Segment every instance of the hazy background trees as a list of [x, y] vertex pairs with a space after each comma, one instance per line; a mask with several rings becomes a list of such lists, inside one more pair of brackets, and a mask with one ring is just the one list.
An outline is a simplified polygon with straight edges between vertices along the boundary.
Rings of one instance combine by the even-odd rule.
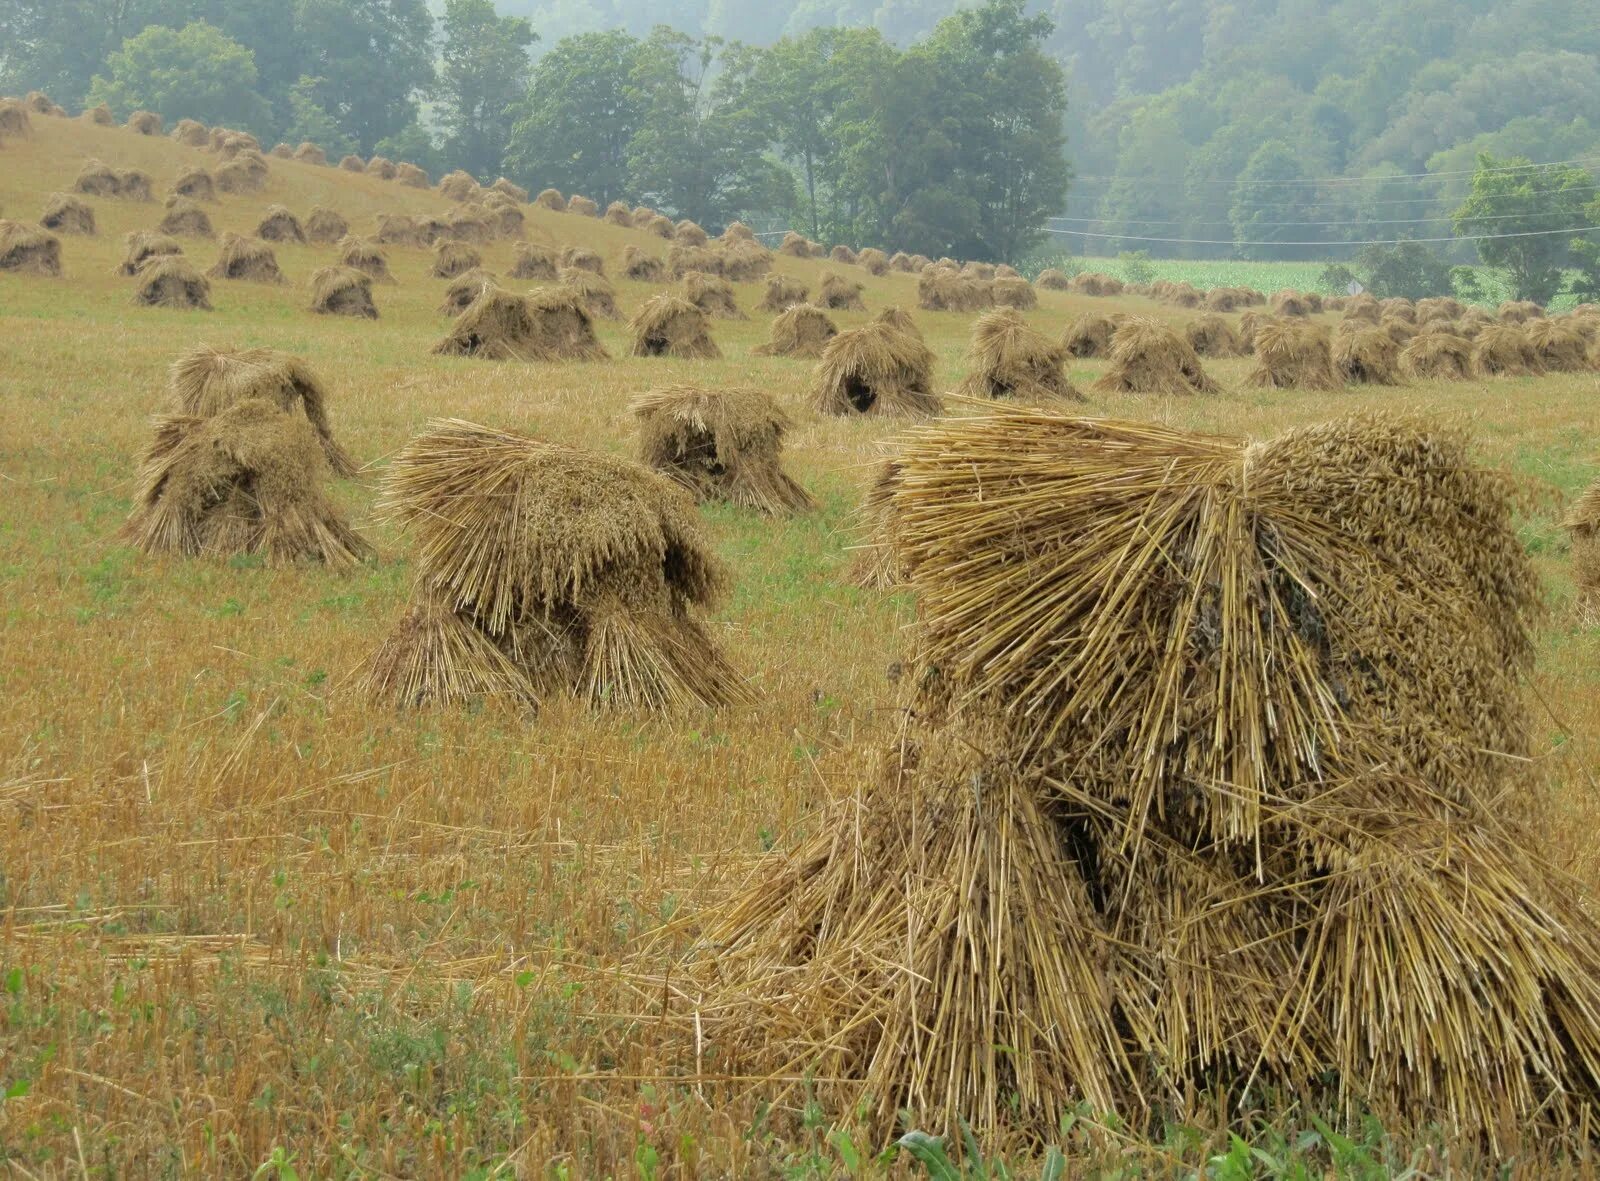
[[[1353, 265], [1363, 242], [1429, 238], [1428, 252], [1448, 262], [1493, 261], [1531, 292], [1584, 268], [1600, 270], [1594, 236], [1493, 240], [1492, 228], [1596, 225], [1600, 147], [1600, 27], [1591, 0], [992, 0], [651, 0], [0, 0], [0, 93], [42, 89], [73, 110], [89, 100], [244, 126], [264, 138], [411, 160], [436, 173], [451, 166], [630, 204], [644, 202], [713, 226], [734, 216], [828, 241], [1017, 261], [1044, 242], [1063, 253], [1330, 259]], [[1482, 156], [1570, 162], [1574, 178], [1522, 169], [1525, 209], [1473, 180]]]

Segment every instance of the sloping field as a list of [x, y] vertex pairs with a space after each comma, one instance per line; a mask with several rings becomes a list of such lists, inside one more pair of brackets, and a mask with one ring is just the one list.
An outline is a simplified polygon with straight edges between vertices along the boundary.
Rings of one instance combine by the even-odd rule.
[[[429, 249], [387, 247], [396, 284], [375, 286], [378, 320], [312, 315], [311, 273], [335, 260], [333, 245], [273, 244], [285, 285], [211, 279], [213, 312], [133, 307], [122, 236], [157, 224], [167, 183], [185, 166], [218, 167], [216, 154], [85, 122], [34, 117], [32, 135], [0, 146], [0, 215], [31, 223], [91, 158], [155, 178], [155, 203], [90, 197], [98, 233], [62, 236], [61, 278], [0, 272], [0, 1082], [0, 1156], [26, 1176], [247, 1176], [277, 1154], [305, 1176], [547, 1176], [806, 1176], [843, 1168], [822, 1132], [850, 1111], [805, 1112], [806, 1087], [733, 1078], [669, 1081], [716, 1051], [660, 1015], [673, 990], [671, 943], [645, 937], [737, 885], [762, 853], [810, 833], [821, 802], [853, 791], [893, 726], [909, 596], [855, 589], [846, 577], [871, 466], [901, 427], [892, 420], [818, 417], [805, 399], [814, 362], [752, 354], [768, 337], [760, 282], [735, 285], [744, 318], [710, 320], [722, 360], [632, 358], [625, 322], [660, 286], [621, 277], [624, 246], [665, 257], [661, 237], [524, 205], [527, 241], [599, 253], [625, 318], [596, 324], [611, 360], [546, 365], [431, 356], [449, 326]], [[618, 455], [634, 454], [633, 397], [683, 383], [767, 390], [795, 419], [785, 463], [821, 508], [776, 522], [724, 505], [701, 513], [734, 582], [710, 629], [748, 686], [751, 703], [664, 717], [599, 712], [557, 695], [534, 718], [508, 705], [392, 713], [367, 703], [355, 674], [405, 607], [411, 574], [407, 536], [372, 518], [377, 484], [390, 460], [431, 418], [452, 417]], [[1206, 361], [1223, 393], [1182, 399], [1092, 393], [1104, 360], [1069, 363], [1091, 414], [1258, 437], [1355, 409], [1405, 408], [1467, 422], [1487, 463], [1514, 472], [1524, 493], [1519, 526], [1549, 592], [1537, 677], [1538, 807], [1549, 809], [1548, 859], [1599, 887], [1600, 631], [1576, 614], [1561, 514], [1600, 472], [1600, 373], [1305, 392], [1246, 388], [1252, 358]], [[276, 347], [304, 358], [327, 387], [334, 432], [361, 469], [333, 492], [379, 555], [353, 572], [145, 557], [118, 540], [154, 415], [169, 410], [167, 367], [198, 344]], [[263, 191], [204, 205], [216, 229], [250, 236], [272, 203], [304, 217], [323, 204], [368, 234], [379, 212], [444, 215], [453, 204], [435, 191], [274, 158]], [[842, 329], [917, 302], [915, 277], [779, 256], [774, 268], [815, 288], [828, 270], [864, 284], [865, 310], [830, 313]], [[1101, 299], [1044, 290], [1026, 321], [1054, 340], [1083, 311], [1129, 311], [1179, 324], [1192, 314], [1139, 297]], [[963, 380], [971, 314], [915, 311], [943, 392]], [[513, 243], [481, 245], [484, 268], [507, 275]], [[181, 240], [199, 270], [216, 260], [216, 240]]]

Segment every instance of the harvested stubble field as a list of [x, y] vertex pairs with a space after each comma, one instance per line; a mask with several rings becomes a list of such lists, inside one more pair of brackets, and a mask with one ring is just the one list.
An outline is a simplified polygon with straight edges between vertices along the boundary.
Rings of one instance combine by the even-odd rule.
[[[812, 361], [752, 355], [769, 333], [759, 282], [735, 285], [748, 319], [710, 321], [723, 360], [630, 358], [626, 321], [658, 287], [621, 277], [624, 245], [665, 256], [666, 242], [594, 219], [525, 207], [528, 240], [600, 253], [625, 319], [595, 321], [612, 361], [571, 364], [491, 363], [429, 355], [446, 328], [431, 250], [387, 247], [397, 285], [374, 287], [379, 321], [311, 315], [311, 274], [336, 260], [336, 247], [274, 243], [287, 286], [214, 280], [211, 313], [131, 306], [131, 280], [116, 275], [124, 233], [157, 223], [160, 205], [94, 198], [98, 236], [65, 239], [61, 279], [0, 273], [0, 1094], [0, 1159], [22, 1176], [246, 1176], [268, 1161], [309, 1176], [810, 1176], [846, 1171], [851, 1112], [811, 1109], [804, 1084], [675, 1074], [714, 1049], [661, 1015], [672, 957], [640, 958], [653, 931], [743, 882], [754, 860], [811, 832], [821, 804], [861, 783], [896, 722], [894, 676], [912, 603], [848, 584], [856, 506], [896, 421], [818, 416], [805, 403]], [[671, 719], [599, 713], [558, 696], [532, 720], [507, 706], [391, 714], [355, 691], [355, 672], [405, 606], [408, 539], [371, 519], [386, 462], [432, 417], [456, 417], [576, 446], [633, 454], [633, 398], [678, 383], [768, 390], [794, 418], [786, 466], [821, 502], [819, 513], [776, 521], [724, 506], [701, 511], [735, 582], [712, 625], [754, 702]], [[1561, 514], [1600, 468], [1600, 374], [1305, 392], [1246, 388], [1251, 359], [1206, 360], [1221, 396], [1168, 399], [1090, 393], [1087, 413], [1258, 437], [1361, 408], [1412, 408], [1468, 422], [1486, 462], [1516, 474], [1526, 491], [1520, 526], [1549, 593], [1536, 682], [1540, 788], [1550, 860], [1600, 890], [1600, 630], [1575, 614]], [[380, 554], [354, 573], [143, 557], [117, 540], [173, 359], [198, 344], [275, 347], [305, 358], [327, 386], [337, 438], [364, 468], [333, 491]], [[93, 158], [167, 179], [215, 155], [111, 127], [36, 117], [33, 135], [0, 148], [0, 212], [27, 222]], [[268, 204], [335, 209], [363, 234], [379, 211], [443, 215], [452, 204], [433, 191], [277, 158], [262, 192], [208, 206], [216, 230], [250, 235]], [[829, 269], [864, 284], [867, 312], [830, 312], [841, 329], [859, 327], [888, 305], [916, 306], [916, 277], [779, 256], [774, 267], [815, 288]], [[1081, 311], [1134, 311], [1178, 324], [1189, 314], [1142, 299], [1093, 299], [1046, 291], [1025, 320], [1054, 341]], [[1125, 1133], [1074, 1134], [1073, 1145], [1160, 1173], [1203, 1163], [1216, 1129], [1196, 1141], [1121, 1154]], [[961, 382], [972, 315], [915, 311], [944, 392]], [[1106, 362], [1070, 360], [1071, 383], [1088, 392]], [[481, 246], [485, 270], [508, 273], [514, 244]], [[216, 242], [184, 240], [199, 270], [214, 260]], [[999, 1145], [1027, 1173], [1027, 1149]]]

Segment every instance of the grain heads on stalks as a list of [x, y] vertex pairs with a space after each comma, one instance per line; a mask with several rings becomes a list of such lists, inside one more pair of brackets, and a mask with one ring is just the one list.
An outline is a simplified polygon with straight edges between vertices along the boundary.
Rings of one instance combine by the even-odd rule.
[[304, 229], [307, 240], [312, 243], [321, 244], [334, 244], [350, 235], [350, 227], [348, 221], [338, 212], [325, 206], [318, 205], [313, 207], [306, 221]]
[[133, 276], [146, 259], [153, 257], [179, 255], [183, 254], [182, 246], [172, 237], [155, 231], [140, 230], [128, 233], [124, 238], [125, 254], [117, 272], [124, 276]]
[[628, 326], [632, 342], [631, 354], [637, 357], [671, 357], [695, 359], [718, 359], [723, 355], [710, 335], [707, 314], [688, 300], [667, 291], [652, 297], [641, 306]]
[[237, 402], [213, 416], [175, 415], [156, 420], [156, 437], [141, 466], [134, 508], [122, 536], [147, 554], [220, 558], [253, 554], [276, 566], [305, 560], [342, 568], [355, 565], [371, 551], [324, 490], [329, 472], [321, 440], [307, 418], [262, 397]]
[[47, 230], [6, 219], [0, 219], [0, 271], [59, 278], [61, 274], [61, 251], [59, 238]]
[[209, 281], [181, 253], [169, 254], [164, 253], [149, 256], [139, 263], [134, 273], [136, 280], [133, 302], [140, 306], [171, 308], [183, 310], [212, 310]]
[[768, 342], [755, 347], [752, 351], [755, 355], [772, 356], [820, 357], [827, 344], [838, 334], [838, 328], [823, 309], [804, 303], [796, 303], [785, 308], [772, 322]]
[[1219, 387], [1205, 372], [1198, 357], [1185, 339], [1158, 321], [1141, 317], [1130, 317], [1116, 328], [1108, 354], [1110, 364], [1092, 388], [1100, 392], [1182, 396], [1217, 392]]
[[580, 294], [565, 286], [551, 286], [522, 297], [490, 286], [456, 320], [449, 334], [431, 350], [437, 355], [476, 357], [489, 360], [536, 361], [601, 360], [608, 356], [595, 335], [591, 314]]
[[[261, 240], [283, 243], [305, 244], [307, 240], [306, 232], [297, 216], [284, 206], [274, 204], [267, 207], [265, 215], [256, 228], [255, 236]], [[343, 236], [342, 232], [333, 239]]]
[[379, 700], [393, 705], [453, 704], [492, 694], [530, 705], [554, 693], [569, 693], [598, 707], [660, 711], [718, 706], [750, 695], [699, 618], [724, 592], [725, 574], [701, 532], [691, 498], [672, 481], [628, 460], [531, 440], [457, 420], [439, 420], [407, 446], [390, 467], [381, 504], [391, 519], [408, 528], [415, 542], [417, 578], [410, 612], [365, 667], [366, 688]]
[[1322, 328], [1297, 319], [1297, 313], [1265, 321], [1256, 330], [1254, 337], [1255, 366], [1247, 377], [1248, 384], [1261, 388], [1287, 389], [1330, 390], [1339, 388], [1342, 384], [1333, 364], [1329, 336]]
[[1369, 326], [1352, 331], [1335, 333], [1332, 345], [1332, 361], [1339, 376], [1346, 384], [1397, 385], [1401, 383], [1399, 355], [1400, 347], [1389, 333]]
[[639, 428], [639, 457], [642, 463], [681, 484], [700, 501], [725, 501], [775, 517], [808, 511], [816, 506], [809, 494], [782, 470], [783, 437], [794, 425], [768, 394], [744, 388], [701, 389], [685, 385], [649, 391], [630, 404]]
[[278, 265], [274, 251], [265, 243], [225, 231], [221, 241], [217, 260], [207, 273], [212, 278], [275, 284], [282, 284], [288, 282]]
[[1472, 374], [1479, 377], [1506, 377], [1541, 376], [1546, 371], [1524, 328], [1516, 323], [1493, 323], [1483, 327], [1471, 341], [1470, 366]]
[[92, 207], [76, 196], [60, 193], [50, 195], [38, 223], [45, 229], [60, 233], [93, 236], [96, 232], [95, 215]]
[[1038, 403], [1066, 400], [1083, 401], [1083, 396], [1065, 375], [1066, 350], [1030, 327], [1015, 309], [1001, 308], [984, 314], [975, 322], [967, 354], [969, 374], [957, 389], [964, 396]]
[[379, 314], [372, 296], [373, 278], [365, 272], [342, 266], [328, 266], [313, 272], [310, 310], [318, 314], [377, 319]]
[[307, 363], [297, 356], [269, 348], [227, 349], [201, 345], [181, 355], [170, 368], [169, 384], [173, 401], [181, 415], [209, 418], [246, 401], [263, 400], [308, 422], [320, 444], [330, 471], [341, 477], [353, 475], [358, 467], [334, 438], [328, 411], [328, 392]]
[[507, 272], [510, 278], [521, 280], [555, 281], [558, 277], [557, 256], [550, 248], [534, 243], [519, 242], [514, 249], [512, 268]]
[[841, 332], [826, 344], [813, 376], [810, 397], [812, 407], [820, 413], [844, 416], [858, 414], [913, 417], [938, 415], [943, 405], [932, 389], [933, 354], [922, 341], [887, 324], [870, 323], [862, 327]]

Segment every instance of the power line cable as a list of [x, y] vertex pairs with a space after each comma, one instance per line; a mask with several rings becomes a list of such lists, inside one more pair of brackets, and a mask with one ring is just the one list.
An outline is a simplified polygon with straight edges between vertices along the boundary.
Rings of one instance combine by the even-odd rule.
[[[1185, 187], [1202, 184], [1226, 185], [1233, 187], [1241, 183], [1266, 187], [1381, 184], [1397, 181], [1421, 181], [1493, 173], [1533, 172], [1554, 167], [1578, 167], [1586, 169], [1600, 163], [1600, 155], [1567, 160], [1534, 163], [1500, 167], [1355, 177], [1298, 178], [1289, 180], [1243, 182], [1221, 178], [1202, 178], [1180, 182], [1162, 181], [1136, 181], [1144, 186]], [[1088, 174], [1071, 177], [1072, 181], [1103, 182], [1134, 179], [1121, 176]]]
[[[1402, 219], [1362, 219], [1343, 221], [1301, 221], [1255, 222], [1255, 226], [1280, 228], [1293, 227], [1337, 227], [1348, 226], [1428, 224], [1442, 222], [1453, 223], [1456, 219], [1452, 216], [1428, 218]], [[1131, 226], [1233, 226], [1231, 219], [1209, 221], [1189, 219], [1122, 219], [1115, 217], [1078, 217], [1059, 215], [1046, 219], [1053, 222], [1114, 223]], [[1551, 210], [1524, 213], [1477, 216], [1474, 221], [1512, 220], [1530, 217], [1543, 217], [1568, 216], [1565, 210]]]
[[1600, 225], [1558, 230], [1529, 231], [1505, 234], [1479, 235], [1383, 240], [1343, 241], [1244, 241], [1229, 239], [1213, 240], [1126, 235], [1047, 227], [1047, 233], [1120, 241], [1133, 241], [1181, 245], [1238, 247], [1249, 246], [1274, 247], [1312, 247], [1395, 246], [1405, 243], [1443, 243], [1511, 239], [1550, 236], [1575, 236], [1600, 230]]

